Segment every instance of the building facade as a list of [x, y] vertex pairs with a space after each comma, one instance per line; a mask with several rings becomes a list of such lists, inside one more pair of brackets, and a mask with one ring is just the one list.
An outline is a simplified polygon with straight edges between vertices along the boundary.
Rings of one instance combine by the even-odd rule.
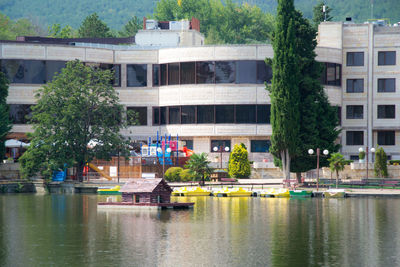
[[[54, 44], [37, 41], [33, 42], [21, 41], [12, 42], [0, 41], [0, 54], [1, 68], [8, 76], [11, 82], [7, 101], [10, 105], [14, 134], [32, 131], [25, 118], [30, 112], [30, 106], [35, 104], [34, 92], [53, 78], [55, 72], [60, 71], [67, 61], [78, 59], [88, 64], [115, 71], [114, 87], [118, 91], [121, 103], [129, 110], [138, 111], [140, 125], [127, 127], [122, 133], [133, 140], [147, 141], [149, 137], [155, 138], [157, 134], [177, 136], [196, 152], [207, 152], [212, 160], [221, 154], [214, 147], [231, 150], [236, 143], [244, 143], [248, 148], [250, 160], [257, 162], [273, 162], [269, 152], [269, 141], [272, 131], [269, 118], [270, 110], [270, 98], [263, 82], [270, 82], [272, 75], [271, 68], [264, 63], [265, 58], [273, 58], [272, 45], [232, 45], [204, 46], [201, 34], [194, 29], [177, 30], [176, 35], [167, 29], [155, 29], [139, 32], [140, 42], [150, 44], [153, 37], [157, 45], [102, 45], [87, 42], [81, 43], [76, 40], [70, 44]], [[372, 24], [345, 24], [341, 22], [327, 22], [320, 25], [318, 39], [317, 60], [324, 63], [325, 67], [321, 80], [332, 105], [337, 106], [340, 114], [342, 130], [341, 138], [342, 152], [347, 157], [356, 158], [359, 148], [382, 146], [392, 158], [398, 158], [400, 116], [395, 113], [400, 92], [396, 88], [396, 78], [400, 78], [400, 68], [396, 64], [397, 46], [400, 42], [400, 27], [377, 26]], [[162, 46], [163, 33], [168, 33], [168, 46]], [[229, 158], [224, 151], [223, 162]]]

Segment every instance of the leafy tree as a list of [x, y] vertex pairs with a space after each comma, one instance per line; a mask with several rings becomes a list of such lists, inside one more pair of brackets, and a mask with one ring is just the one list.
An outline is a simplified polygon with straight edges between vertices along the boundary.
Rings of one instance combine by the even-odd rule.
[[73, 38], [73, 30], [71, 26], [67, 25], [63, 28], [62, 29], [60, 24], [53, 24], [50, 28], [50, 26], [48, 27], [49, 37], [60, 38]]
[[143, 22], [140, 20], [135, 16], [133, 16], [124, 26], [122, 30], [122, 31], [119, 32], [119, 36], [122, 37], [128, 37], [135, 36], [137, 32], [141, 29], [143, 29]]
[[329, 159], [328, 160], [330, 165], [329, 166], [331, 171], [335, 171], [336, 173], [336, 189], [338, 186], [339, 172], [343, 170], [347, 162], [341, 153], [333, 153]]
[[183, 169], [180, 167], [171, 167], [166, 171], [164, 176], [167, 181], [174, 182], [179, 182], [180, 180], [180, 173], [181, 173]]
[[270, 90], [271, 106], [271, 123], [272, 127], [271, 148], [271, 152], [282, 161], [282, 168], [286, 180], [290, 180], [290, 169], [291, 157], [299, 154], [300, 137], [299, 139], [300, 129], [299, 103], [300, 99], [299, 90], [300, 70], [298, 67], [300, 63], [299, 56], [299, 52], [296, 44], [295, 13], [293, 0], [279, 0], [276, 21], [277, 26], [274, 32], [273, 42], [274, 57], [272, 61], [272, 69], [273, 73], [272, 86], [267, 88]]
[[11, 128], [11, 124], [9, 120], [9, 108], [6, 102], [6, 99], [8, 95], [8, 88], [9, 82], [6, 76], [3, 72], [0, 71], [0, 159], [3, 159], [5, 154], [5, 138]]
[[381, 147], [376, 151], [375, 155], [375, 159], [374, 170], [375, 176], [382, 178], [383, 178], [388, 176], [387, 163], [387, 156], [383, 148]]
[[25, 19], [20, 19], [14, 22], [15, 21], [10, 20], [10, 18], [5, 15], [1, 13], [0, 14], [0, 39], [5, 40], [15, 40], [17, 36], [28, 36], [39, 35], [39, 28], [32, 24], [29, 20]]
[[190, 170], [191, 169], [183, 169], [180, 173], [180, 181], [185, 182], [192, 181], [193, 179], [193, 175]]
[[78, 36], [82, 38], [100, 38], [113, 37], [109, 27], [102, 21], [100, 19], [97, 14], [98, 13], [93, 13], [85, 18], [80, 27], [78, 30]]
[[184, 168], [188, 168], [192, 174], [192, 175], [198, 179], [201, 179], [203, 186], [205, 183], [205, 177], [210, 175], [212, 173], [212, 169], [209, 167], [210, 161], [208, 161], [206, 153], [196, 154], [195, 152], [190, 158], [187, 162]]
[[230, 177], [239, 178], [249, 178], [249, 177], [251, 173], [250, 167], [250, 163], [248, 159], [248, 153], [246, 147], [242, 142], [239, 146], [239, 144], [235, 144], [234, 148], [231, 153], [229, 159], [229, 165], [228, 170]]
[[[123, 108], [119, 103], [118, 95], [110, 83], [113, 75], [109, 70], [102, 70], [86, 66], [78, 60], [67, 62], [66, 68], [50, 83], [39, 89], [36, 96], [38, 104], [33, 107], [33, 130], [31, 144], [28, 149], [20, 159], [22, 164], [22, 173], [24, 177], [30, 177], [40, 171], [45, 177], [49, 177], [54, 170], [63, 169], [67, 166], [76, 167], [78, 180], [82, 181], [82, 172], [86, 163], [91, 162], [94, 158], [110, 160], [110, 152], [118, 150], [124, 155], [127, 151], [127, 144], [119, 133], [121, 127], [126, 125], [120, 120]], [[99, 144], [89, 150], [88, 144], [90, 140], [96, 140]]]
[[[334, 18], [330, 15], [330, 12], [333, 10], [323, 2], [321, 0], [318, 4], [313, 7], [313, 25], [316, 31], [317, 29], [318, 31], [318, 26], [321, 22], [326, 21], [330, 21]], [[323, 7], [325, 4], [325, 14], [323, 11]]]

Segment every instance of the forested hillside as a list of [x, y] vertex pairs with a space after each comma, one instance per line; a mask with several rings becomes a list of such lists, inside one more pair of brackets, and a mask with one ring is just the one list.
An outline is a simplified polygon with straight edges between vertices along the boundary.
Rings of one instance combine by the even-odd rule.
[[[113, 30], [120, 30], [134, 14], [139, 18], [152, 15], [158, 1], [154, 0], [87, 0], [83, 1], [73, 0], [0, 0], [0, 12], [15, 20], [21, 18], [29, 18], [34, 24], [42, 26], [45, 30], [50, 25], [57, 23], [62, 26], [69, 25], [76, 29], [82, 22], [86, 16], [96, 12], [103, 21]], [[332, 9], [333, 20], [343, 20], [345, 17], [350, 16], [357, 21], [361, 22], [365, 21], [371, 17], [371, 2], [374, 2], [373, 15], [374, 18], [389, 18], [392, 23], [400, 21], [400, 17], [399, 0], [387, 0], [383, 1], [373, 0], [324, 0]], [[234, 2], [241, 3], [247, 2], [251, 5], [258, 5], [264, 12], [275, 13], [277, 0], [234, 0]], [[307, 18], [312, 18], [312, 8], [320, 0], [295, 0], [296, 5], [304, 14]], [[182, 0], [182, 2], [195, 2], [195, 0]]]

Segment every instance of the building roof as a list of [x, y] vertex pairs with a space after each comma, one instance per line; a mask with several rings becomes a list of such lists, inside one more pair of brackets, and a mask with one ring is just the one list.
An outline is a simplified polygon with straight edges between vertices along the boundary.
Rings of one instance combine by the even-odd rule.
[[16, 41], [10, 41], [8, 42], [21, 43], [29, 43], [50, 44], [73, 45], [76, 43], [83, 43], [104, 44], [114, 45], [125, 44], [135, 44], [135, 37], [113, 38], [55, 38], [51, 37], [29, 36], [20, 36], [16, 38]]
[[123, 193], [150, 193], [154, 191], [157, 186], [161, 183], [163, 183], [164, 187], [167, 187], [172, 193], [172, 190], [168, 184], [161, 178], [157, 178], [153, 179], [132, 179], [125, 183], [125, 185], [121, 187], [120, 192]]

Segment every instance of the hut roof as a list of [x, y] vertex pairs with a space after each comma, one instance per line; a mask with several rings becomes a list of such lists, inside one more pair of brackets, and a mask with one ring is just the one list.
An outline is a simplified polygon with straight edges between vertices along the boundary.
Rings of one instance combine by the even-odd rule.
[[121, 187], [120, 192], [125, 193], [144, 193], [153, 192], [157, 186], [161, 183], [166, 187], [172, 192], [172, 190], [168, 184], [161, 178], [157, 178], [153, 179], [132, 179], [125, 183], [125, 185]]

